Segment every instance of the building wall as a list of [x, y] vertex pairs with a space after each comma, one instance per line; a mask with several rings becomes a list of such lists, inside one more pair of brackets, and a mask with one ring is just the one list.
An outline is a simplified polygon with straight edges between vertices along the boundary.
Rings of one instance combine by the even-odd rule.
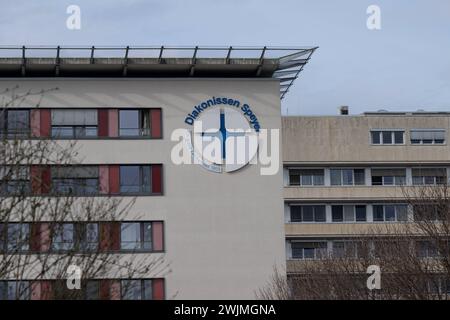
[[405, 141], [409, 142], [409, 130], [423, 128], [441, 128], [446, 129], [450, 127], [450, 117], [441, 115], [425, 116], [392, 115], [368, 116], [358, 115], [356, 116], [316, 116], [294, 117], [283, 117], [282, 121], [283, 127], [283, 144], [290, 148], [283, 148], [283, 163], [300, 163], [304, 164], [311, 163], [317, 164], [324, 163], [416, 163], [434, 163], [447, 162], [450, 157], [450, 148], [446, 145], [436, 146], [412, 145], [408, 143], [404, 145], [370, 145], [370, 129], [405, 129]]
[[[255, 291], [269, 280], [275, 264], [284, 269], [285, 262], [283, 233], [282, 169], [276, 175], [266, 176], [260, 175], [260, 165], [249, 165], [236, 172], [228, 174], [211, 173], [198, 165], [173, 165], [169, 154], [176, 142], [169, 141], [173, 129], [189, 127], [184, 123], [185, 117], [196, 105], [212, 96], [226, 96], [249, 104], [257, 115], [263, 128], [281, 128], [279, 85], [276, 80], [160, 79], [50, 79], [46, 80], [14, 79], [0, 81], [3, 88], [11, 88], [19, 84], [18, 92], [45, 90], [55, 88], [59, 90], [45, 92], [40, 108], [162, 108], [163, 122], [163, 139], [147, 140], [118, 139], [96, 140], [82, 140], [78, 143], [80, 159], [86, 164], [128, 164], [163, 163], [163, 196], [139, 197], [129, 216], [130, 220], [135, 219], [164, 221], [166, 260], [171, 271], [166, 277], [166, 297], [184, 299], [253, 299]], [[19, 107], [34, 107], [39, 99], [39, 95], [26, 99]]]

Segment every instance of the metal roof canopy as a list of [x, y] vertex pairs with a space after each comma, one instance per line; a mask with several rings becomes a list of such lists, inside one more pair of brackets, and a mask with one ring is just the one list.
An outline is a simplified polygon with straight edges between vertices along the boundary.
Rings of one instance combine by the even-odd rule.
[[280, 80], [280, 97], [283, 98], [295, 81], [317, 47], [299, 47], [295, 48], [267, 47], [169, 47], [162, 46], [154, 47], [127, 46], [123, 47], [94, 47], [32, 46], [28, 47], [0, 46], [0, 77], [152, 77], [202, 77], [257, 78], [276, 78]]

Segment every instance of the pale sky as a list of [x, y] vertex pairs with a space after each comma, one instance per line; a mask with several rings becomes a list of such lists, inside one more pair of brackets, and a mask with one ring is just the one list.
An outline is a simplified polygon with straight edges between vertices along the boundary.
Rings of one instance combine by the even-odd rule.
[[[339, 105], [348, 105], [352, 114], [383, 109], [392, 111], [424, 109], [430, 111], [450, 111], [450, 0], [370, 0], [263, 0], [38, 0], [2, 0], [0, 15], [0, 45], [123, 45], [276, 46], [320, 46], [282, 103], [283, 113], [291, 115], [304, 114], [336, 114]], [[73, 4], [81, 7], [81, 30], [70, 30], [66, 28], [67, 7]], [[368, 30], [366, 23], [368, 16], [366, 10], [369, 5], [378, 5], [381, 10], [381, 30]]]

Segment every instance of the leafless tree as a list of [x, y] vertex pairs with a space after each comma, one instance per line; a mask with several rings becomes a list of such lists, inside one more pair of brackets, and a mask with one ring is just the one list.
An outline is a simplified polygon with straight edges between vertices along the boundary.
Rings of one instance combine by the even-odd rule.
[[[404, 198], [409, 207], [409, 218], [403, 222], [379, 224], [370, 228], [367, 232], [348, 237], [342, 250], [324, 253], [318, 260], [290, 261], [289, 273], [276, 271], [270, 282], [258, 292], [257, 297], [263, 299], [336, 299], [340, 300], [359, 299], [369, 300], [373, 299], [446, 300], [450, 299], [450, 195], [449, 184], [441, 184], [430, 186], [402, 186]], [[367, 285], [367, 280], [370, 274], [365, 273], [370, 265], [379, 266], [381, 271], [381, 288], [370, 290]]]
[[[5, 130], [5, 113], [22, 104], [30, 96], [43, 97], [48, 91], [30, 91], [19, 94], [17, 88], [1, 91], [3, 97], [0, 108], [0, 276], [0, 280], [12, 280], [29, 283], [40, 280], [51, 280], [53, 284], [52, 299], [72, 299], [83, 298], [82, 290], [68, 290], [66, 284], [69, 266], [74, 265], [81, 269], [81, 283], [85, 290], [88, 281], [93, 279], [136, 278], [163, 277], [170, 271], [163, 254], [148, 255], [135, 252], [121, 254], [117, 247], [117, 239], [111, 239], [108, 228], [118, 228], [118, 222], [125, 219], [135, 202], [135, 198], [124, 199], [105, 195], [101, 197], [77, 193], [78, 185], [65, 185], [63, 194], [53, 189], [44, 176], [51, 165], [51, 170], [64, 171], [80, 164], [77, 142], [73, 140], [59, 142], [53, 139], [30, 138], [30, 132], [26, 131], [27, 125], [22, 125], [21, 121], [30, 121], [19, 117], [10, 122], [14, 124]], [[69, 232], [76, 238], [73, 245], [66, 244], [62, 236], [63, 222], [73, 225]], [[16, 295], [19, 298], [30, 291], [30, 287], [18, 285]], [[40, 103], [33, 107], [40, 108]]]

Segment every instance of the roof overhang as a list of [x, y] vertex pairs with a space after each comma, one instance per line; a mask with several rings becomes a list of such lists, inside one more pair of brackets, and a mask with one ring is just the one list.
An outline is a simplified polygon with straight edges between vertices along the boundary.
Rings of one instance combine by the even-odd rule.
[[52, 47], [0, 47], [0, 77], [132, 77], [160, 78], [164, 77], [231, 78], [275, 78], [280, 80], [280, 97], [283, 98], [295, 81], [317, 47], [302, 48], [256, 47], [132, 47], [64, 47], [60, 46]]

